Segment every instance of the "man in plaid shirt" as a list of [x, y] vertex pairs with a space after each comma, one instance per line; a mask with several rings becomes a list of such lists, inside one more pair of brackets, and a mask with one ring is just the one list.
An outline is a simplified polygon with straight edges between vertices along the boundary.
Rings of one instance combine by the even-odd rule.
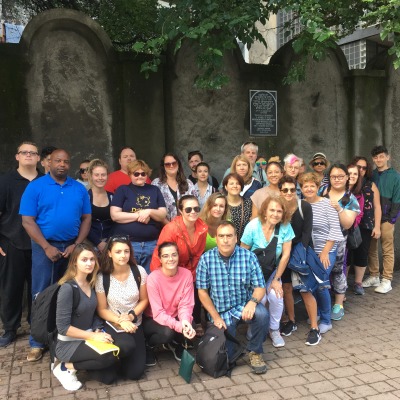
[[[232, 336], [236, 336], [236, 329], [240, 321], [250, 324], [252, 335], [247, 347], [251, 366], [254, 373], [261, 374], [266, 372], [267, 368], [262, 356], [263, 351], [262, 346], [268, 332], [269, 316], [267, 309], [260, 303], [266, 292], [264, 279], [256, 256], [251, 252], [236, 245], [237, 241], [235, 226], [229, 221], [222, 221], [218, 227], [216, 237], [217, 247], [203, 254], [197, 267], [196, 277], [196, 284], [201, 302], [209, 314], [213, 323], [220, 329], [227, 329]], [[227, 341], [228, 357], [232, 355], [233, 349]]]

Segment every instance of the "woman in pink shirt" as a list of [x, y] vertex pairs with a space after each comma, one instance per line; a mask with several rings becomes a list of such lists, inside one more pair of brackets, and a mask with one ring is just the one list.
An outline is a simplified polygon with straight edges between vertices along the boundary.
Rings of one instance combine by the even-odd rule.
[[179, 256], [177, 243], [171, 242], [164, 242], [158, 245], [158, 256], [161, 262], [161, 267], [155, 270], [148, 276], [147, 283], [147, 288], [149, 299], [149, 307], [146, 309], [143, 324], [144, 333], [146, 338], [146, 366], [152, 366], [156, 364], [156, 360], [154, 354], [154, 347], [161, 344], [167, 350], [172, 351], [176, 360], [180, 362], [183, 350], [182, 344], [186, 339], [192, 339], [196, 333], [192, 326], [192, 316], [194, 304], [194, 291], [192, 275], [189, 270], [178, 266], [179, 262]]

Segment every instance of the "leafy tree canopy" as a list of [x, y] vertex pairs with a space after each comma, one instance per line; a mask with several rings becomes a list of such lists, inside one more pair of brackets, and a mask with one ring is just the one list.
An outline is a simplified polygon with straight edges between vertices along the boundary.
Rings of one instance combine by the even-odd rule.
[[281, 10], [291, 13], [292, 19], [284, 26], [279, 28], [290, 34], [295, 23], [301, 23], [302, 29], [292, 43], [294, 51], [298, 54], [298, 61], [292, 66], [285, 81], [289, 83], [304, 79], [306, 63], [310, 57], [316, 60], [322, 60], [327, 54], [328, 49], [334, 47], [339, 39], [353, 32], [360, 26], [376, 25], [381, 28], [381, 39], [387, 39], [389, 35], [394, 44], [388, 51], [395, 56], [394, 64], [397, 69], [400, 65], [400, 46], [398, 36], [400, 32], [400, 0], [227, 0], [178, 0], [160, 1], [163, 6], [157, 5], [157, 0], [13, 0], [22, 4], [33, 13], [56, 7], [66, 7], [83, 11], [98, 21], [104, 28], [117, 48], [128, 48], [151, 55], [151, 59], [142, 65], [142, 70], [147, 74], [157, 70], [164, 53], [170, 45], [175, 53], [179, 50], [183, 41], [190, 41], [196, 50], [196, 61], [199, 72], [195, 83], [197, 87], [214, 89], [220, 88], [229, 81], [224, 71], [223, 55], [236, 46], [235, 37], [249, 48], [256, 40], [268, 45], [256, 27], [256, 22], [266, 23], [270, 16]]
[[19, 5], [26, 10], [29, 15], [32, 16], [49, 9], [56, 8], [67, 8], [77, 10], [85, 13], [97, 21], [102, 26], [109, 36], [114, 46], [120, 50], [130, 50], [135, 42], [140, 41], [146, 41], [156, 35], [156, 23], [158, 16], [157, 0], [3, 0], [12, 2]]

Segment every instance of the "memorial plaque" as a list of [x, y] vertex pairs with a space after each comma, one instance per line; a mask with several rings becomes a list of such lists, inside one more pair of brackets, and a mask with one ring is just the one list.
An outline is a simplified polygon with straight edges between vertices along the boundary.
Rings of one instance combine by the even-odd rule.
[[257, 90], [250, 90], [250, 136], [277, 136], [277, 91]]

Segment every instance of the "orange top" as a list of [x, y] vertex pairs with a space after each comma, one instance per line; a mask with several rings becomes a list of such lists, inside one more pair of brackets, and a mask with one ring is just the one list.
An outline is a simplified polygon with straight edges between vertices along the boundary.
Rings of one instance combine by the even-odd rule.
[[185, 225], [181, 216], [177, 216], [163, 228], [158, 239], [156, 248], [154, 250], [150, 266], [151, 271], [155, 270], [162, 265], [158, 256], [158, 245], [164, 242], [174, 242], [177, 244], [179, 253], [179, 265], [191, 271], [194, 281], [196, 277], [196, 268], [200, 257], [204, 251], [208, 226], [200, 218], [195, 221], [195, 231], [193, 241], [191, 242]]

